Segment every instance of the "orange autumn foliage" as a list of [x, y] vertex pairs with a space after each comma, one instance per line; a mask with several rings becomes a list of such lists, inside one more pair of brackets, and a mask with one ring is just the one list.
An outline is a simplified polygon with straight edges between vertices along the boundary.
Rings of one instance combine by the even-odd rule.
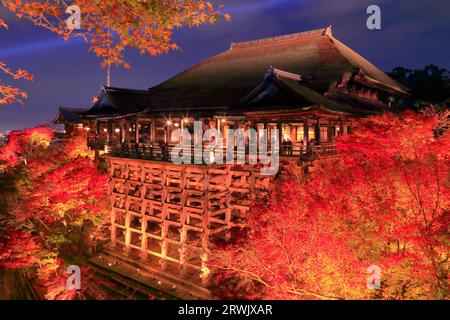
[[11, 133], [7, 143], [0, 147], [0, 164], [7, 163], [7, 169], [3, 174], [8, 176], [15, 189], [15, 194], [10, 196], [7, 205], [8, 218], [5, 225], [0, 225], [0, 267], [7, 268], [37, 267], [38, 283], [47, 299], [73, 299], [76, 295], [76, 291], [67, 290], [65, 282], [67, 278], [61, 255], [85, 255], [89, 247], [102, 239], [102, 232], [108, 220], [106, 199], [108, 177], [106, 173], [98, 169], [98, 164], [84, 154], [86, 141], [75, 136], [66, 141], [63, 145], [52, 139], [53, 132], [44, 126]]
[[[18, 102], [19, 104], [23, 104], [23, 99], [27, 99], [27, 93], [11, 85], [6, 84], [0, 79], [0, 105], [13, 104], [11, 103]], [[18, 80], [22, 79], [27, 80], [32, 80], [33, 76], [23, 69], [13, 70], [7, 66], [5, 62], [0, 61], [0, 71], [14, 80]], [[8, 27], [6, 23], [0, 18], [0, 29], [3, 28], [7, 29]]]
[[103, 66], [116, 65], [130, 66], [124, 60], [124, 50], [128, 47], [136, 48], [143, 54], [148, 54], [152, 56], [159, 55], [179, 47], [172, 42], [173, 30], [184, 26], [191, 27], [215, 23], [221, 15], [229, 21], [230, 15], [220, 14], [210, 1], [196, 0], [141, 1], [133, 0], [111, 0], [107, 1], [77, 0], [69, 4], [79, 6], [81, 13], [81, 29], [71, 29], [67, 27], [66, 20], [69, 16], [66, 12], [68, 5], [66, 1], [58, 0], [54, 1], [12, 0], [2, 0], [3, 5], [19, 17], [27, 19], [36, 25], [56, 33], [65, 39], [76, 36], [82, 36], [90, 45], [90, 50], [103, 59]]
[[[231, 243], [222, 243], [214, 254], [213, 266], [218, 270], [216, 291], [219, 296], [228, 298], [239, 297], [287, 299], [443, 299], [448, 298], [450, 186], [450, 138], [448, 132], [436, 136], [437, 116], [427, 116], [411, 113], [399, 115], [387, 114], [360, 121], [355, 132], [338, 140], [339, 157], [321, 161], [319, 171], [304, 181], [285, 181], [274, 187], [269, 200], [256, 205], [246, 218], [247, 229], [239, 231]], [[367, 289], [367, 268], [374, 264], [381, 268], [381, 288], [377, 290]]]
[[16, 166], [20, 160], [24, 162], [37, 160], [43, 157], [53, 137], [53, 132], [49, 129], [45, 127], [36, 127], [34, 128], [30, 128], [19, 131], [12, 131], [9, 135], [8, 142], [0, 147], [0, 162], [4, 162], [7, 166], [12, 167]]
[[0, 267], [5, 268], [16, 268], [27, 267], [34, 264], [38, 261], [38, 253], [41, 247], [30, 233], [19, 230], [9, 230], [0, 235]]

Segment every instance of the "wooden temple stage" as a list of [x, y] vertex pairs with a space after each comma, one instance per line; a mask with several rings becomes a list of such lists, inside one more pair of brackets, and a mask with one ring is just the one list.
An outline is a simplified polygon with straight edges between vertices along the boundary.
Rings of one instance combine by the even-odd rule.
[[[195, 298], [207, 299], [212, 298], [207, 288], [211, 273], [208, 267], [208, 257], [215, 241], [229, 237], [231, 229], [242, 227], [245, 215], [251, 208], [252, 201], [266, 197], [274, 177], [260, 174], [261, 165], [176, 165], [169, 162], [107, 157], [111, 178], [110, 186], [112, 211], [111, 218], [111, 242], [107, 248], [92, 258], [91, 262], [98, 271], [107, 274], [113, 271], [116, 275], [110, 275], [125, 286], [142, 291], [156, 289], [176, 297], [190, 299]], [[306, 170], [313, 168], [313, 163], [333, 157], [330, 155], [320, 160], [296, 161], [292, 157], [282, 159], [282, 168], [278, 177], [282, 177], [288, 170], [297, 172], [300, 179]]]

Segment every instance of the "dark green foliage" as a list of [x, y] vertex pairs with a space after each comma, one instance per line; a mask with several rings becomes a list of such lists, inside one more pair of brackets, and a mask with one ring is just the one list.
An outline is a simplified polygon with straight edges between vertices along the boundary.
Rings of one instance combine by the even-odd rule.
[[392, 72], [388, 73], [393, 79], [411, 89], [411, 99], [416, 102], [437, 103], [449, 103], [450, 95], [450, 85], [449, 72], [446, 68], [441, 68], [433, 64], [431, 64], [421, 69], [409, 69], [402, 67], [397, 67], [392, 70]]

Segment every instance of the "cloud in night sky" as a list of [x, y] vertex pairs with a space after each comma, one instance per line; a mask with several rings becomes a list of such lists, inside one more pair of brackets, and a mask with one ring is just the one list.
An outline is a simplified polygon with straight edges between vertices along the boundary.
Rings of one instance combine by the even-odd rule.
[[48, 50], [52, 49], [56, 47], [61, 47], [65, 46], [66, 47], [71, 44], [80, 43], [83, 41], [81, 38], [77, 38], [71, 39], [67, 41], [62, 41], [58, 38], [51, 39], [42, 41], [21, 44], [14, 47], [0, 48], [0, 58], [4, 59], [10, 56], [14, 56], [22, 54], [30, 54], [37, 51]]
[[[434, 63], [450, 69], [450, 28], [448, 23], [450, 4], [448, 0], [273, 0], [218, 0], [213, 2], [225, 4], [223, 11], [232, 14], [232, 22], [219, 21], [216, 25], [197, 28], [183, 28], [176, 31], [174, 38], [182, 49], [157, 58], [142, 56], [135, 50], [128, 50], [126, 58], [132, 65], [132, 70], [112, 69], [112, 82], [114, 86], [144, 89], [157, 84], [210, 56], [228, 49], [230, 42], [247, 40], [320, 28], [332, 24], [334, 36], [385, 70], [401, 65], [407, 67], [422, 67], [427, 64]], [[49, 32], [38, 28], [25, 21], [19, 20], [0, 7], [0, 17], [6, 20], [10, 26], [9, 31], [0, 30], [0, 58], [12, 66], [24, 68], [34, 74], [35, 78], [33, 82], [20, 81], [16, 83], [30, 94], [25, 106], [0, 107], [0, 130], [28, 127], [43, 121], [52, 120], [59, 106], [88, 107], [93, 96], [97, 95], [105, 78], [105, 72], [100, 67], [100, 60], [88, 51], [88, 45], [78, 38], [65, 42]], [[380, 5], [382, 12], [382, 30], [371, 31], [366, 28], [366, 7], [371, 4]]]

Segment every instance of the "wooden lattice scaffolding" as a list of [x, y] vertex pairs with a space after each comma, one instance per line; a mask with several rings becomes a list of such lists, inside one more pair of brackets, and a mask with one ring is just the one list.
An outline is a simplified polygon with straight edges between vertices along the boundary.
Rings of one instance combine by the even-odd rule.
[[123, 254], [145, 265], [159, 265], [162, 271], [176, 273], [186, 277], [199, 276], [205, 285], [208, 281], [209, 270], [207, 264], [211, 245], [215, 237], [224, 238], [228, 237], [230, 228], [242, 226], [242, 218], [249, 209], [250, 203], [257, 197], [263, 197], [267, 194], [272, 177], [261, 175], [259, 166], [251, 165], [179, 165], [161, 162], [110, 157], [108, 161], [111, 178], [111, 244], [114, 250], [123, 250]]

